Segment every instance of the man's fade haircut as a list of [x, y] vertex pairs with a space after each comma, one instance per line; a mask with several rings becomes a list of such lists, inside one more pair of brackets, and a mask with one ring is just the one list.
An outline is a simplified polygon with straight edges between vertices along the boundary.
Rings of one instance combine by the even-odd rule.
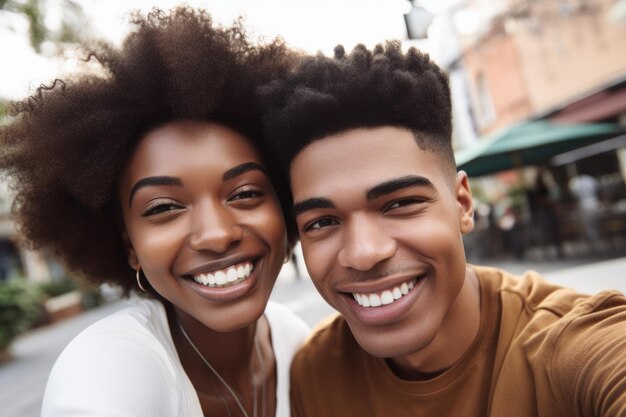
[[261, 88], [262, 101], [265, 107], [264, 126], [272, 147], [288, 172], [293, 159], [301, 150], [314, 141], [330, 135], [341, 133], [351, 129], [390, 126], [405, 128], [413, 132], [417, 144], [420, 148], [440, 155], [453, 172], [456, 168], [451, 142], [452, 128], [451, 103], [448, 77], [427, 55], [412, 47], [404, 54], [398, 41], [388, 41], [383, 45], [377, 44], [372, 51], [358, 44], [348, 56], [341, 44], [334, 49], [334, 59], [320, 54], [306, 58], [294, 72]]
[[[142, 137], [148, 132], [167, 123], [182, 120], [214, 122], [228, 126], [247, 137], [265, 159], [272, 182], [284, 181], [284, 175], [279, 175], [260, 143], [262, 139], [261, 111], [256, 94], [257, 88], [284, 73], [295, 64], [296, 58], [280, 39], [260, 45], [250, 44], [240, 20], [227, 27], [216, 26], [206, 12], [185, 7], [179, 7], [167, 13], [157, 9], [146, 15], [136, 14], [133, 19], [134, 31], [129, 34], [120, 49], [104, 43], [89, 50], [88, 59], [95, 67], [39, 88], [29, 97], [13, 105], [12, 118], [0, 131], [0, 170], [7, 175], [15, 195], [13, 214], [25, 242], [35, 249], [44, 249], [56, 256], [75, 274], [97, 284], [107, 282], [119, 285], [126, 293], [135, 286], [135, 272], [130, 268], [119, 226], [121, 222], [116, 188], [121, 170]], [[283, 210], [286, 214], [292, 199], [287, 186], [275, 186]], [[294, 227], [287, 217], [288, 233], [292, 244], [295, 240]]]

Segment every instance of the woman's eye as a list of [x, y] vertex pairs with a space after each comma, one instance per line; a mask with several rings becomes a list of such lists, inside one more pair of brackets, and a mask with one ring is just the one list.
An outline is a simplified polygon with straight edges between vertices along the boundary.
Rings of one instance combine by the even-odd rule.
[[310, 223], [305, 226], [304, 230], [307, 231], [319, 230], [327, 227], [332, 226], [337, 224], [337, 221], [333, 219], [329, 218], [323, 218]]
[[265, 193], [259, 190], [255, 189], [246, 189], [235, 193], [229, 200], [231, 201], [244, 200], [257, 199], [264, 196], [266, 194]]
[[157, 202], [151, 205], [142, 213], [142, 217], [147, 217], [159, 214], [176, 210], [181, 209], [182, 205], [171, 202]]

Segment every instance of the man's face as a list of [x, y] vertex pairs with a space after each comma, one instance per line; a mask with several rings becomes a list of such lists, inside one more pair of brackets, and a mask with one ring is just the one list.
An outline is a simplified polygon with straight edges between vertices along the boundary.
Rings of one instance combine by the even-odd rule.
[[300, 152], [291, 164], [291, 184], [294, 197], [296, 217], [307, 269], [318, 290], [328, 303], [343, 314], [358, 343], [367, 351], [378, 357], [395, 357], [419, 351], [429, 345], [448, 320], [464, 320], [457, 314], [447, 314], [464, 283], [466, 270], [462, 236], [473, 228], [471, 191], [465, 173], [455, 174], [439, 155], [419, 148], [412, 132], [391, 126], [371, 129], [355, 129], [315, 141]]

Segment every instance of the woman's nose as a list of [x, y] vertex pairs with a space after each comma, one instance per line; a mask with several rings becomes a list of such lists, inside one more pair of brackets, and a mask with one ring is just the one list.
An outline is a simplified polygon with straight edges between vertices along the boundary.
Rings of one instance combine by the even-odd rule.
[[244, 235], [244, 230], [238, 222], [236, 217], [228, 207], [219, 202], [204, 202], [195, 206], [192, 214], [191, 229], [189, 239], [189, 244], [192, 249], [198, 251], [208, 250], [213, 252], [222, 253], [228, 250], [234, 243], [242, 240]]

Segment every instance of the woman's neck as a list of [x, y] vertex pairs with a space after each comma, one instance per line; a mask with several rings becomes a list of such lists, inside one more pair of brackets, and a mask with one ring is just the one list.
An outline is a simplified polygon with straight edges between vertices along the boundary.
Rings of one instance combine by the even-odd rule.
[[[189, 315], [176, 308], [168, 308], [168, 319], [172, 337], [182, 363], [193, 382], [193, 376], [197, 374], [205, 376], [211, 373], [206, 364], [205, 359], [225, 380], [238, 386], [240, 382], [249, 384], [253, 359], [255, 355], [255, 340], [257, 328], [256, 322], [246, 327], [228, 332], [219, 332], [209, 328]], [[184, 335], [182, 328], [192, 342], [190, 343]], [[192, 344], [198, 349], [197, 353]]]
[[[181, 363], [196, 391], [204, 414], [218, 417], [231, 415], [234, 410], [243, 407], [251, 417], [255, 414], [255, 410], [260, 411], [262, 415], [274, 415], [276, 408], [276, 364], [272, 346], [269, 324], [263, 316], [256, 322], [244, 328], [229, 332], [217, 332], [207, 327], [192, 317], [176, 309], [167, 306], [169, 326]], [[203, 361], [209, 361], [210, 366]], [[192, 344], [198, 349], [197, 353]]]

